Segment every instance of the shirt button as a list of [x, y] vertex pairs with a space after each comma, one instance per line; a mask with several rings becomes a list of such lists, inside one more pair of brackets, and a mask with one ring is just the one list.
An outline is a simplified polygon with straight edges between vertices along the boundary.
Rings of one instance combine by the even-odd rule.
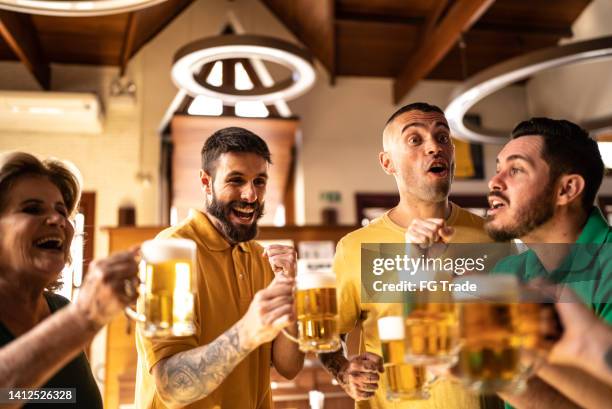
[[239, 276], [240, 279], [244, 279], [244, 274], [240, 273]]

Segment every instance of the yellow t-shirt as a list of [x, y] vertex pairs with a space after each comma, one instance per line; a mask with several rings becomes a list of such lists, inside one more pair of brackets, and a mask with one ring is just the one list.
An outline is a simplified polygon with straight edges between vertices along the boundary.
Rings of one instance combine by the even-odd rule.
[[[145, 338], [137, 328], [136, 341], [138, 360], [135, 403], [138, 409], [152, 409], [165, 408], [156, 392], [155, 381], [151, 373], [152, 367], [163, 358], [210, 343], [230, 328], [246, 313], [255, 293], [264, 288], [273, 280], [273, 272], [262, 256], [262, 247], [253, 241], [246, 242], [231, 246], [214, 227], [205, 214], [193, 209], [190, 216], [178, 225], [167, 229], [159, 234], [159, 238], [175, 237], [193, 239], [197, 245], [197, 291], [195, 305], [196, 332], [193, 336], [156, 339]], [[270, 381], [271, 343], [265, 343], [242, 360], [219, 386], [209, 396], [186, 407], [194, 409], [224, 409], [228, 408], [261, 409], [272, 408]]]
[[[378, 318], [390, 315], [402, 315], [402, 305], [391, 303], [362, 303], [360, 295], [361, 285], [361, 243], [405, 243], [405, 229], [393, 223], [386, 212], [382, 217], [375, 219], [367, 226], [350, 233], [341, 239], [338, 245], [334, 260], [334, 268], [337, 278], [337, 290], [340, 333], [348, 333], [358, 324], [361, 328], [360, 352], [368, 351], [382, 356], [380, 341], [378, 337], [377, 322]], [[387, 401], [384, 377], [381, 377], [378, 390], [372, 399], [355, 403], [357, 408], [384, 409], [473, 409], [479, 407], [479, 397], [471, 394], [458, 385], [446, 380], [439, 381], [432, 387], [430, 399], [421, 401], [409, 401], [397, 403]], [[456, 229], [451, 243], [476, 243], [493, 242], [483, 229], [483, 219], [451, 203], [451, 214], [446, 223]]]

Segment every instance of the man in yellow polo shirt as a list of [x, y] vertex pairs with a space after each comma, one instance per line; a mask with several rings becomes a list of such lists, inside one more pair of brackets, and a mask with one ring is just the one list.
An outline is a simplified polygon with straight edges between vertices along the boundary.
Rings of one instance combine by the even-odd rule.
[[[296, 258], [294, 249], [286, 246], [271, 246], [264, 251], [253, 239], [257, 232], [257, 221], [262, 215], [270, 153], [265, 142], [256, 135], [242, 128], [226, 128], [218, 131], [208, 138], [202, 150], [202, 167], [200, 177], [206, 197], [205, 211], [193, 210], [185, 221], [160, 233], [159, 237], [189, 238], [197, 243], [198, 286], [195, 310], [197, 331], [193, 336], [158, 339], [145, 338], [139, 330], [136, 335], [138, 358], [135, 405], [138, 409], [181, 407], [209, 409], [215, 408], [268, 409], [272, 407], [269, 372], [271, 364], [284, 376], [291, 379], [302, 369], [304, 356], [296, 345], [278, 333], [285, 327], [295, 334], [292, 289]], [[274, 270], [287, 272], [274, 277]]]
[[448, 197], [454, 171], [454, 149], [448, 124], [441, 108], [424, 103], [414, 103], [401, 108], [390, 117], [383, 132], [383, 151], [378, 156], [384, 172], [395, 177], [400, 197], [400, 203], [381, 217], [374, 220], [367, 226], [345, 236], [338, 244], [334, 262], [334, 269], [337, 275], [338, 309], [340, 317], [340, 333], [347, 333], [357, 326], [361, 328], [360, 354], [349, 359], [345, 358], [341, 352], [319, 355], [322, 363], [356, 402], [357, 408], [423, 408], [474, 409], [480, 406], [478, 396], [471, 395], [458, 385], [445, 380], [439, 382], [433, 387], [430, 400], [399, 402], [387, 402], [384, 382], [380, 381], [382, 365], [381, 360], [381, 348], [376, 327], [378, 318], [385, 316], [401, 314], [402, 304], [370, 304], [361, 302], [361, 266], [360, 259], [362, 243], [402, 243], [407, 240], [414, 243], [429, 243], [441, 240], [457, 243], [493, 242], [483, 229], [483, 219], [449, 202]]

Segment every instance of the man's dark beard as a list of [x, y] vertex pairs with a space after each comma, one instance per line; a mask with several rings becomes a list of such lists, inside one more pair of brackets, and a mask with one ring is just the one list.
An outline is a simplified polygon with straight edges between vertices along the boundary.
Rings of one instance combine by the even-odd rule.
[[[264, 215], [264, 205], [257, 202], [251, 203], [240, 201], [223, 202], [218, 200], [213, 190], [212, 200], [207, 207], [207, 212], [211, 215], [218, 219], [221, 225], [222, 233], [234, 243], [245, 242], [254, 239], [258, 231], [257, 221]], [[254, 209], [254, 216], [252, 224], [248, 225], [236, 225], [231, 222], [229, 218], [232, 207], [247, 208]]]
[[549, 183], [543, 192], [528, 203], [525, 208], [520, 210], [513, 225], [496, 228], [489, 223], [494, 220], [494, 217], [486, 216], [485, 229], [489, 236], [496, 241], [501, 242], [522, 237], [526, 235], [552, 218], [554, 211], [554, 183]]

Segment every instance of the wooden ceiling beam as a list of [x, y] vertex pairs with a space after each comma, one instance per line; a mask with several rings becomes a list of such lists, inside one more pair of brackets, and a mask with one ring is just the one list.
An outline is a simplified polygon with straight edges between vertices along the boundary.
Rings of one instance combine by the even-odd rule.
[[534, 25], [521, 24], [513, 22], [511, 23], [495, 23], [480, 21], [472, 27], [471, 31], [509, 32], [523, 35], [536, 36], [545, 36], [561, 38], [568, 38], [573, 36], [573, 32], [571, 26], [556, 26]]
[[51, 76], [50, 65], [43, 52], [36, 29], [29, 15], [4, 10], [0, 10], [0, 37], [4, 39], [8, 46], [32, 74], [41, 87], [45, 90], [50, 90]]
[[425, 21], [423, 25], [421, 38], [424, 39], [428, 38], [431, 33], [436, 26], [441, 15], [447, 6], [448, 0], [437, 0], [432, 8], [430, 13], [427, 16]]
[[168, 0], [154, 6], [132, 12], [130, 14], [127, 21], [124, 39], [118, 63], [121, 76], [125, 73], [129, 61], [138, 51], [158, 34], [194, 1], [192, 0]]
[[420, 47], [413, 52], [394, 82], [393, 89], [393, 102], [397, 103], [422, 79], [435, 67], [455, 44], [463, 32], [469, 29], [494, 2], [494, 0], [465, 0], [463, 1], [455, 2], [448, 12], [427, 38], [423, 38], [420, 42]]
[[134, 52], [134, 47], [136, 39], [138, 28], [139, 19], [139, 15], [134, 12], [130, 12], [128, 16], [124, 38], [120, 55], [119, 65], [120, 69], [119, 77], [123, 77], [126, 72], [128, 63], [130, 58]]
[[335, 0], [319, 0], [314, 7], [312, 0], [295, 0], [291, 1], [281, 0], [261, 0], [297, 38], [304, 44], [329, 72], [333, 84], [336, 73], [336, 39], [335, 16]]

